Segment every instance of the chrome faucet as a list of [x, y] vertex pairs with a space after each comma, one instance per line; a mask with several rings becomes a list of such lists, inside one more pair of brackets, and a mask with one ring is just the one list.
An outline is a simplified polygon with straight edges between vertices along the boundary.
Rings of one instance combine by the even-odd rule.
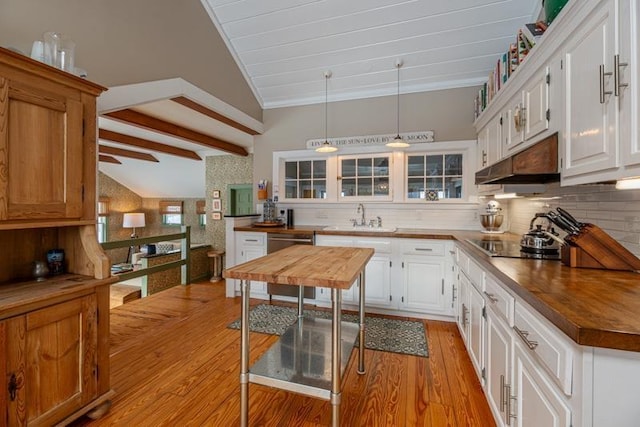
[[364, 226], [366, 225], [365, 214], [365, 209], [362, 203], [359, 203], [357, 209], [357, 213], [361, 213], [361, 220], [359, 225]]

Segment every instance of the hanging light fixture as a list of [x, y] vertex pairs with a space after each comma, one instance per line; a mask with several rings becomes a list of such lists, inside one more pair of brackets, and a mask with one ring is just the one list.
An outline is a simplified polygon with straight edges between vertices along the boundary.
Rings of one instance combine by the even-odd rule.
[[403, 140], [399, 134], [399, 117], [400, 115], [399, 110], [400, 88], [400, 69], [403, 64], [401, 59], [397, 59], [395, 64], [397, 69], [397, 134], [393, 141], [386, 143], [386, 146], [393, 148], [405, 148], [410, 146], [410, 144]]
[[328, 126], [328, 115], [327, 111], [328, 101], [328, 80], [332, 75], [331, 71], [328, 70], [324, 72], [325, 82], [325, 140], [322, 145], [315, 149], [316, 152], [324, 153], [328, 153], [338, 151], [337, 147], [331, 145], [328, 141], [328, 131], [327, 133]]

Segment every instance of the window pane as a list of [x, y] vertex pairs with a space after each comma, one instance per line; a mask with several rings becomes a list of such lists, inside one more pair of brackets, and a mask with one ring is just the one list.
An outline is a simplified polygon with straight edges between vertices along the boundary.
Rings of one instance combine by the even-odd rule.
[[365, 158], [363, 159], [358, 159], [357, 162], [357, 175], [360, 176], [372, 176], [372, 169], [373, 159], [371, 158]]
[[182, 225], [182, 215], [180, 214], [166, 214], [162, 216], [164, 226], [165, 225]]
[[345, 177], [355, 177], [356, 175], [356, 171], [355, 167], [356, 163], [355, 159], [344, 159], [346, 160], [342, 160], [342, 176]]
[[388, 195], [389, 193], [389, 179], [386, 177], [382, 177], [380, 178], [374, 178], [374, 195], [380, 196], [383, 195]]
[[427, 178], [426, 183], [426, 190], [429, 190], [442, 191], [443, 183], [442, 179], [440, 178]]
[[314, 180], [313, 185], [313, 189], [315, 194], [315, 198], [319, 198], [322, 199], [326, 198], [326, 181], [324, 180]]
[[318, 178], [322, 179], [326, 178], [326, 162], [327, 161], [324, 160], [320, 161], [314, 161], [313, 164], [313, 179]]
[[298, 178], [297, 167], [297, 162], [286, 162], [285, 165], [285, 179], [296, 179]]
[[295, 181], [285, 181], [285, 197], [288, 198], [298, 198], [297, 187], [297, 182]]
[[462, 175], [462, 154], [455, 154], [453, 155], [445, 155], [445, 175]]
[[424, 156], [409, 156], [408, 161], [408, 176], [424, 176]]
[[438, 155], [436, 156], [426, 156], [426, 176], [437, 176], [443, 174], [443, 155]]
[[414, 199], [424, 198], [424, 182], [423, 178], [408, 178], [408, 198], [416, 198]]
[[300, 162], [299, 163], [299, 178], [302, 179], [310, 179], [311, 177], [311, 166], [312, 162], [310, 161], [302, 161]]
[[311, 180], [301, 180], [300, 183], [301, 198], [314, 198], [312, 184], [311, 185]]
[[373, 175], [376, 176], [388, 176], [389, 174], [389, 162], [387, 157], [383, 157], [385, 158], [377, 158], [373, 159], [374, 165]]
[[351, 197], [356, 195], [356, 184], [355, 179], [350, 178], [352, 179], [343, 179], [342, 182], [342, 188], [341, 197]]
[[371, 196], [372, 194], [372, 178], [358, 178], [357, 181], [357, 195], [360, 196]]
[[462, 177], [456, 178], [445, 178], [444, 185], [444, 197], [449, 198], [462, 198]]

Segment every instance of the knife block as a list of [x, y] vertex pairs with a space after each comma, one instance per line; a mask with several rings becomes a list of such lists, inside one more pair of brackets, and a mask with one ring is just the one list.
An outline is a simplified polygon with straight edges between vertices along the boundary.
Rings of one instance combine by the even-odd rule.
[[618, 242], [597, 226], [592, 224], [585, 224], [579, 234], [575, 235], [569, 235], [564, 239], [570, 244], [562, 246], [561, 253], [561, 259], [564, 264], [571, 267], [591, 268], [632, 271], [640, 271], [640, 260], [623, 246]]

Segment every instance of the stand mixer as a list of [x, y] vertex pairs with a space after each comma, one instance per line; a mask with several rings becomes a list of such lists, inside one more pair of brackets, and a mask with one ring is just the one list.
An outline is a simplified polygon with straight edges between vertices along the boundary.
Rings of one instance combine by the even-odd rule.
[[503, 222], [503, 215], [499, 213], [502, 209], [497, 201], [492, 200], [488, 202], [485, 211], [487, 212], [484, 214], [480, 214], [481, 224], [484, 228], [483, 233], [493, 234], [497, 234], [504, 233], [500, 228]]

